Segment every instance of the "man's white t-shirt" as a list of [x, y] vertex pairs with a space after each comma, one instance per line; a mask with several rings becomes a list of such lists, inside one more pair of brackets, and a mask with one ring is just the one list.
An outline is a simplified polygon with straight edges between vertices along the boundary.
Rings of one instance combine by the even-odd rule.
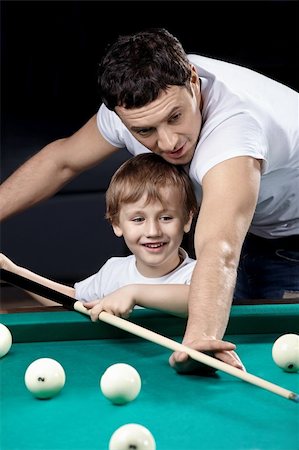
[[87, 302], [103, 298], [114, 291], [124, 286], [134, 284], [190, 284], [192, 274], [196, 261], [188, 256], [187, 252], [180, 247], [179, 251], [182, 261], [180, 265], [173, 271], [159, 278], [149, 278], [142, 275], [137, 269], [135, 256], [131, 255], [126, 257], [113, 257], [108, 260], [97, 273], [80, 282], [75, 283], [75, 299], [82, 301]]
[[[261, 184], [257, 206], [250, 229], [254, 234], [268, 238], [275, 238], [299, 233], [299, 148], [298, 125], [298, 93], [288, 87], [249, 69], [233, 64], [197, 55], [189, 55], [189, 60], [196, 68], [201, 81], [201, 88], [203, 103], [203, 123], [197, 147], [189, 169], [189, 174], [194, 184], [199, 203], [201, 198], [201, 186], [204, 175], [215, 165], [233, 157], [250, 156], [263, 160]], [[110, 111], [104, 104], [100, 106], [97, 116], [97, 122], [100, 131], [107, 141], [117, 147], [125, 147], [133, 155], [150, 151], [136, 140], [114, 112]]]

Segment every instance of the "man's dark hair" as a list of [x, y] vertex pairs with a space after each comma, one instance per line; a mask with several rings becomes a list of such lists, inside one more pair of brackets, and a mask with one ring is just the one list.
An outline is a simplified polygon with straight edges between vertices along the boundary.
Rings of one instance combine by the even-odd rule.
[[100, 94], [103, 102], [110, 110], [114, 110], [116, 106], [122, 106], [129, 109], [144, 106], [156, 99], [161, 92], [174, 85], [187, 87], [190, 91], [191, 66], [186, 54], [180, 42], [166, 30], [161, 28], [154, 28], [131, 35], [121, 36], [109, 47], [99, 66], [99, 75], [98, 79]]

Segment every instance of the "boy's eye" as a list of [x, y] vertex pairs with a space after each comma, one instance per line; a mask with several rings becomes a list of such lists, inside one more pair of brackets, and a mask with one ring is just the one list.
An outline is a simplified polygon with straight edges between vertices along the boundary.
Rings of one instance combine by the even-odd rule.
[[138, 223], [143, 221], [145, 219], [142, 217], [136, 217], [130, 220], [133, 220], [131, 221]]
[[161, 216], [161, 220], [164, 221], [168, 221], [172, 220], [172, 217], [168, 216]]

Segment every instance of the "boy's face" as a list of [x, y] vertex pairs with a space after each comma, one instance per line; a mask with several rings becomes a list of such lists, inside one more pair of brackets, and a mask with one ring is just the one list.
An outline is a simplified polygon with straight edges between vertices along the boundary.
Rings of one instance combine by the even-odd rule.
[[119, 223], [113, 226], [114, 232], [118, 237], [123, 236], [127, 246], [136, 257], [138, 271], [143, 275], [147, 277], [160, 277], [172, 271], [178, 266], [180, 262], [178, 250], [182, 240], [184, 232], [189, 232], [193, 217], [190, 217], [187, 224], [183, 214], [181, 197], [177, 188], [165, 187], [160, 190], [161, 196], [164, 200], [164, 206], [157, 200], [146, 204], [147, 196], [145, 195], [136, 202], [121, 205], [119, 216]]
[[190, 162], [193, 156], [198, 140], [202, 122], [200, 107], [201, 103], [199, 80], [196, 74], [194, 73], [190, 83], [193, 95], [188, 91], [186, 87], [172, 86], [165, 92], [162, 92], [156, 100], [145, 106], [139, 108], [129, 109], [119, 106], [114, 109], [124, 124], [137, 140], [154, 153], [158, 154], [168, 161], [173, 164], [186, 164]]

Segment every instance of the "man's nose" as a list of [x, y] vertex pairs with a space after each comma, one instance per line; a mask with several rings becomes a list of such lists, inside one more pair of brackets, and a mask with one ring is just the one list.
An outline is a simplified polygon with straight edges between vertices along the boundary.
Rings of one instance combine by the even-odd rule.
[[176, 146], [177, 140], [175, 133], [168, 128], [163, 128], [158, 131], [158, 146], [160, 150], [165, 151], [172, 151], [174, 150]]

